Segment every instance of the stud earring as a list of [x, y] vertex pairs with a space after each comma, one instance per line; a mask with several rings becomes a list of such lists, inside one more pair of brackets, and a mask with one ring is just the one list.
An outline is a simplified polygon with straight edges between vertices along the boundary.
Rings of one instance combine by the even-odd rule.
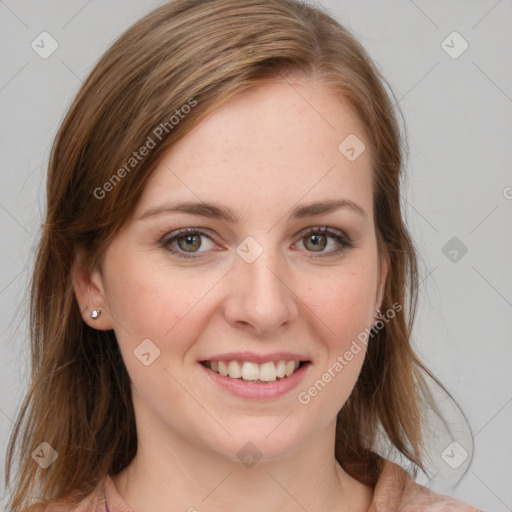
[[375, 310], [377, 314], [376, 313], [376, 318], [379, 320], [383, 318], [382, 312], [381, 312], [380, 308], [376, 307]]
[[101, 312], [102, 311], [98, 309], [94, 309], [91, 313], [89, 318], [96, 319], [100, 316]]

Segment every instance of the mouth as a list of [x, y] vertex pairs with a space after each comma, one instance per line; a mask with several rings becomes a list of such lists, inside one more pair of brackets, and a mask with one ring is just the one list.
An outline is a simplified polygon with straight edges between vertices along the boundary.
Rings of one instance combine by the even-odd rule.
[[289, 360], [270, 361], [259, 363], [252, 361], [224, 360], [213, 361], [206, 360], [199, 363], [215, 373], [236, 381], [247, 382], [255, 384], [267, 385], [288, 379], [297, 371], [304, 366], [310, 363], [309, 361]]

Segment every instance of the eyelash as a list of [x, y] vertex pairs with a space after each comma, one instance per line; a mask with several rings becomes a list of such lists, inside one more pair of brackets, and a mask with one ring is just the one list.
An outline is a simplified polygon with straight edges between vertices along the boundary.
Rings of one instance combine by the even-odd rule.
[[[313, 234], [319, 234], [326, 235], [334, 239], [340, 245], [335, 249], [330, 251], [319, 256], [310, 251], [313, 259], [318, 259], [326, 257], [325, 255], [330, 256], [339, 254], [351, 248], [355, 247], [354, 243], [346, 236], [339, 231], [326, 226], [324, 227], [312, 227], [305, 230], [300, 238], [300, 240]], [[201, 257], [198, 253], [187, 253], [170, 246], [174, 241], [185, 236], [196, 235], [203, 235], [209, 238], [213, 241], [206, 231], [198, 228], [184, 228], [171, 233], [163, 238], [159, 244], [165, 249], [181, 258], [188, 259], [197, 259]]]

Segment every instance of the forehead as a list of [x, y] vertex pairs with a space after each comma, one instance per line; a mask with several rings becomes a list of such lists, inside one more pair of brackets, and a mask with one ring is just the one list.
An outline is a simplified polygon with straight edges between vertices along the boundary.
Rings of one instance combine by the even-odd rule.
[[[165, 153], [147, 184], [139, 205], [139, 210], [155, 203], [176, 199], [228, 202], [233, 207], [250, 210], [252, 206], [259, 209], [289, 208], [300, 200], [310, 201], [341, 196], [357, 202], [370, 214], [371, 210], [371, 150], [363, 126], [348, 104], [317, 82], [291, 81], [276, 80], [250, 89], [213, 111]], [[355, 147], [357, 159], [347, 158], [347, 145]]]

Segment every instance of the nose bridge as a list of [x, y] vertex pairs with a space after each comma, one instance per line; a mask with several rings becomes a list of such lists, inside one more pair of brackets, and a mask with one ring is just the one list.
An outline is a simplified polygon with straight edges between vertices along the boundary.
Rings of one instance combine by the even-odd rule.
[[240, 323], [249, 324], [260, 333], [274, 331], [284, 323], [293, 320], [296, 314], [296, 308], [293, 294], [286, 283], [287, 277], [286, 265], [277, 248], [272, 245], [268, 236], [264, 247], [252, 237], [247, 237], [236, 249], [237, 256], [235, 260], [231, 278], [233, 284], [230, 288], [226, 313], [227, 319], [232, 323]]

